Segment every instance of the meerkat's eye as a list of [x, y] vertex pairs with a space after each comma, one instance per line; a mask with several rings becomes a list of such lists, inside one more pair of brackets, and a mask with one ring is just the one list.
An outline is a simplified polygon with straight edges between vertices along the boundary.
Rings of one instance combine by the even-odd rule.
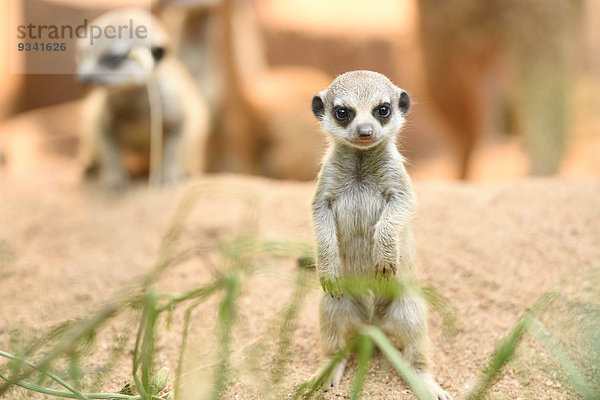
[[377, 112], [379, 115], [380, 116], [385, 118], [389, 117], [391, 113], [391, 109], [390, 107], [386, 105], [383, 105], [378, 108]]
[[100, 58], [100, 63], [107, 67], [112, 68], [114, 68], [120, 65], [127, 57], [126, 55], [122, 54], [106, 54]]
[[383, 124], [383, 123], [388, 122], [387, 121], [391, 115], [392, 111], [392, 108], [390, 104], [386, 102], [380, 105], [373, 109], [373, 116]]
[[347, 120], [350, 116], [350, 113], [348, 109], [344, 108], [339, 108], [334, 112], [335, 118], [339, 121], [343, 121]]
[[165, 55], [165, 49], [162, 47], [152, 47], [151, 50], [152, 55], [155, 61], [160, 61]]

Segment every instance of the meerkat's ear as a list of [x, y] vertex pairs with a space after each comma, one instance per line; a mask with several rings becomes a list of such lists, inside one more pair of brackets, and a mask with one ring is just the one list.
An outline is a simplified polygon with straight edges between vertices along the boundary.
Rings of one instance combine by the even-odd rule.
[[312, 110], [317, 119], [321, 120], [323, 118], [325, 111], [325, 107], [323, 99], [324, 95], [324, 91], [315, 95], [312, 100]]
[[406, 114], [410, 107], [410, 98], [407, 92], [403, 90], [400, 90], [399, 100], [398, 104], [402, 114]]

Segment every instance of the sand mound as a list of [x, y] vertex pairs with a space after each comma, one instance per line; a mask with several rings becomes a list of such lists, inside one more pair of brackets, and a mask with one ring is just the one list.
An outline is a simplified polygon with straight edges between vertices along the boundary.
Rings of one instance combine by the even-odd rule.
[[[185, 226], [181, 244], [208, 247], [246, 231], [264, 238], [312, 241], [309, 206], [314, 185], [310, 183], [289, 183], [227, 175], [205, 177], [194, 182], [157, 191], [137, 188], [118, 198], [108, 198], [94, 189], [72, 184], [41, 181], [22, 182], [0, 175], [0, 249], [6, 255], [0, 259], [0, 349], [11, 349], [21, 336], [52, 327], [61, 321], [88, 314], [128, 282], [147, 271], [155, 260], [161, 237], [183, 192], [195, 184], [203, 189]], [[564, 181], [548, 179], [499, 184], [416, 183], [420, 206], [414, 226], [418, 246], [420, 278], [449, 298], [462, 330], [453, 337], [443, 336], [440, 317], [433, 312], [430, 317], [434, 370], [443, 387], [460, 399], [499, 340], [526, 308], [564, 277], [583, 276], [600, 266], [600, 180]], [[270, 257], [264, 261], [266, 270], [250, 280], [241, 297], [234, 356], [246, 359], [244, 351], [266, 332], [272, 319], [292, 295], [295, 260]], [[320, 291], [315, 286], [304, 300], [291, 347], [291, 363], [285, 375], [282, 398], [317, 369], [319, 362], [317, 305]], [[194, 399], [211, 366], [210, 345], [215, 329], [214, 311], [217, 298], [195, 312], [182, 394]], [[494, 390], [494, 398], [521, 398], [552, 399], [569, 397], [563, 384], [541, 370], [517, 367], [528, 364], [526, 355], [521, 362], [511, 364]], [[214, 274], [215, 253], [208, 252], [169, 271], [159, 284], [162, 290], [181, 291], [207, 281]], [[376, 356], [367, 379], [366, 399], [410, 398], [407, 388], [380, 355]], [[116, 346], [125, 318], [108, 325], [83, 372], [92, 376]], [[158, 364], [175, 368], [182, 316], [176, 312], [171, 329], [160, 330]], [[260, 399], [259, 386], [252, 378], [235, 379], [228, 393], [238, 399]], [[119, 390], [127, 379], [130, 367], [126, 361], [120, 361], [101, 390]], [[268, 345], [258, 358], [260, 368], [267, 369], [276, 350]], [[521, 352], [539, 352], [532, 340], [525, 340]], [[347, 395], [352, 376], [348, 373], [339, 392]], [[325, 398], [338, 398], [335, 393], [328, 393]]]

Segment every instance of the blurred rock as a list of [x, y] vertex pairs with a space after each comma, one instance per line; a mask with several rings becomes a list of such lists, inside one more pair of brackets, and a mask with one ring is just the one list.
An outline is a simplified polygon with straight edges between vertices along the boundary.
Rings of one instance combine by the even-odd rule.
[[65, 173], [72, 177], [77, 176], [79, 168], [76, 161], [79, 142], [80, 122], [82, 111], [82, 101], [75, 101], [40, 109], [21, 114], [6, 121], [0, 125], [0, 151], [4, 151], [5, 161], [5, 169], [11, 174], [36, 174], [54, 171], [61, 175]]

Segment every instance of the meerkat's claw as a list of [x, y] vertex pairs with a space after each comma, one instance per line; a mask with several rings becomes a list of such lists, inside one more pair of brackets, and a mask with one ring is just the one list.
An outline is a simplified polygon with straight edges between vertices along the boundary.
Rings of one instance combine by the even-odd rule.
[[332, 388], [336, 389], [335, 388], [339, 387], [339, 385], [344, 374], [347, 362], [348, 361], [344, 359], [337, 364], [333, 370], [331, 374], [330, 379], [326, 381], [327, 387], [327, 389]]
[[440, 394], [438, 394], [438, 400], [452, 400], [452, 397], [446, 392], [442, 390], [442, 393]]
[[388, 278], [394, 276], [396, 272], [396, 267], [392, 263], [388, 263], [384, 262], [383, 263], [379, 263], [375, 265], [375, 275], [378, 277]]
[[[348, 360], [344, 359], [337, 364], [332, 371], [328, 377], [324, 381], [321, 390], [326, 391], [339, 387], [340, 383], [345, 371], [347, 361]], [[317, 377], [322, 373], [320, 372], [313, 376], [313, 380], [318, 378]]]
[[445, 391], [440, 387], [430, 373], [421, 373], [420, 377], [427, 390], [433, 395], [435, 399], [440, 400], [452, 400], [452, 397]]

